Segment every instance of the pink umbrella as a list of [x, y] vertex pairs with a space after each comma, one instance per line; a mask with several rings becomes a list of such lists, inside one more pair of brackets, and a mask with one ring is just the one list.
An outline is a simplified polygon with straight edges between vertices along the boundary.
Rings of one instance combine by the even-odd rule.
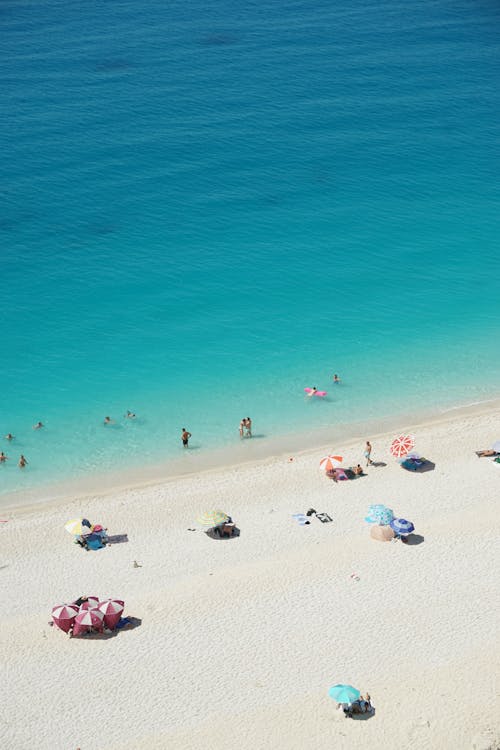
[[407, 455], [410, 450], [414, 447], [415, 443], [415, 439], [413, 435], [400, 435], [393, 440], [390, 446], [390, 452], [394, 457], [399, 458]]
[[52, 617], [55, 625], [64, 632], [69, 632], [78, 613], [78, 608], [74, 605], [59, 605], [52, 608]]
[[103, 628], [103, 621], [104, 615], [99, 609], [90, 609], [85, 611], [82, 611], [76, 616], [73, 631], [73, 635], [78, 635], [81, 633], [86, 632], [90, 627], [98, 631], [102, 632]]
[[99, 604], [99, 600], [97, 597], [93, 596], [89, 596], [86, 601], [82, 602], [82, 603], [79, 608], [80, 612], [88, 610], [97, 608]]
[[101, 602], [98, 608], [104, 615], [104, 624], [110, 629], [114, 629], [119, 621], [124, 608], [124, 601], [110, 599]]

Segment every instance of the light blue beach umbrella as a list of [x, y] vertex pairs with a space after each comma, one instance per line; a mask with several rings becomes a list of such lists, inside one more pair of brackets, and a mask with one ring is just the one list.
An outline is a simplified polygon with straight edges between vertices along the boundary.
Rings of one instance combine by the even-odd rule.
[[357, 700], [360, 696], [360, 691], [353, 687], [353, 686], [341, 684], [333, 685], [329, 690], [329, 696], [338, 703], [343, 703], [350, 704]]
[[380, 525], [387, 525], [391, 522], [394, 517], [393, 511], [389, 508], [381, 504], [376, 505], [370, 505], [368, 511], [368, 516], [364, 519], [369, 523], [377, 523]]
[[498, 453], [500, 453], [500, 440], [499, 440], [495, 442], [494, 442], [491, 447], [492, 450]]
[[413, 523], [405, 519], [401, 518], [396, 518], [391, 521], [389, 525], [395, 533], [401, 536], [407, 535], [414, 531], [415, 528]]

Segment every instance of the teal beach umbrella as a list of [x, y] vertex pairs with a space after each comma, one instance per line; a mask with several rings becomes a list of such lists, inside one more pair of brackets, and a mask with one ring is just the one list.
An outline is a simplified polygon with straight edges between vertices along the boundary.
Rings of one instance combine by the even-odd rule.
[[381, 525], [388, 525], [392, 521], [394, 516], [392, 510], [381, 504], [375, 505], [370, 505], [368, 511], [368, 516], [364, 519], [369, 523], [377, 523]]
[[360, 696], [360, 691], [353, 687], [353, 686], [341, 684], [333, 685], [329, 690], [329, 696], [338, 703], [345, 703], [350, 704], [357, 700]]

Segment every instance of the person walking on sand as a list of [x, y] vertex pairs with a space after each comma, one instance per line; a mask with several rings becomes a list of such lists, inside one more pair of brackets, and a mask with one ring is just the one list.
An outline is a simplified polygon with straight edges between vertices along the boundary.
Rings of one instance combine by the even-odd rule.
[[19, 468], [23, 469], [28, 463], [25, 457], [21, 454], [18, 464]]
[[185, 427], [183, 427], [182, 430], [181, 438], [184, 448], [188, 448], [188, 442], [191, 437], [191, 433], [187, 431]]
[[245, 424], [246, 430], [246, 437], [252, 437], [252, 421], [250, 417], [247, 417], [246, 420], [246, 426]]
[[371, 444], [367, 439], [364, 454], [365, 457], [367, 462], [366, 465], [368, 466], [373, 464], [373, 460], [372, 462], [371, 457], [372, 448]]

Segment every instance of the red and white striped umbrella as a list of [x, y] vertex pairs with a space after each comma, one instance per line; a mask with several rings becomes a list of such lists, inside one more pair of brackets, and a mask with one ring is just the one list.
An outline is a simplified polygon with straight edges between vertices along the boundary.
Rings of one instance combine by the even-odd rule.
[[124, 608], [124, 601], [110, 599], [100, 602], [98, 609], [104, 614], [104, 623], [109, 629], [114, 629], [119, 621]]
[[88, 610], [97, 608], [99, 604], [99, 600], [97, 597], [93, 596], [89, 596], [86, 601], [82, 602], [79, 608], [80, 612]]
[[99, 609], [90, 609], [88, 610], [82, 611], [76, 616], [74, 624], [73, 633], [74, 635], [78, 635], [79, 633], [84, 632], [90, 627], [102, 632], [104, 615]]
[[400, 435], [393, 440], [390, 446], [390, 452], [394, 457], [399, 458], [407, 455], [410, 450], [414, 447], [415, 443], [415, 439], [413, 435]]
[[74, 605], [59, 605], [52, 608], [52, 619], [57, 627], [67, 633], [70, 629], [78, 613], [78, 608]]
[[320, 470], [325, 472], [335, 470], [333, 469], [338, 468], [342, 465], [343, 457], [341, 456], [335, 455], [330, 455], [321, 459], [319, 466]]

